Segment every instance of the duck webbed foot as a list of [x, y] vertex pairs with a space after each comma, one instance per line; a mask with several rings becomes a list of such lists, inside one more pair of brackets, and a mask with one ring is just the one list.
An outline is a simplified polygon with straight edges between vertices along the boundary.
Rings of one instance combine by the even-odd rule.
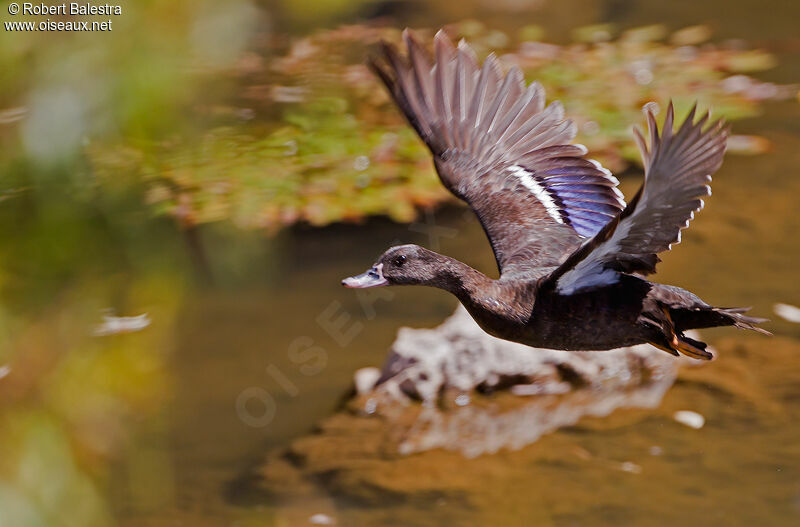
[[662, 306], [661, 311], [663, 318], [659, 317], [660, 328], [663, 333], [658, 336], [661, 338], [651, 340], [650, 344], [675, 356], [682, 354], [695, 359], [702, 360], [709, 360], [713, 359], [713, 354], [706, 350], [708, 344], [688, 337], [677, 331], [673, 322], [668, 308]]

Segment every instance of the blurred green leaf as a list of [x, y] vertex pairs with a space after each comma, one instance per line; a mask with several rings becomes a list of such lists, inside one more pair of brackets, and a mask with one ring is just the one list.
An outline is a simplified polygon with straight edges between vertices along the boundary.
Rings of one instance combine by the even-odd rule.
[[[87, 150], [101, 188], [123, 173], [148, 183], [147, 200], [154, 213], [171, 215], [186, 225], [228, 220], [243, 228], [261, 228], [272, 232], [297, 220], [319, 225], [382, 214], [402, 222], [413, 221], [417, 210], [452, 198], [437, 181], [429, 155], [363, 62], [370, 45], [381, 39], [398, 42], [401, 34], [395, 29], [353, 24], [295, 40], [286, 52], [268, 61], [255, 61], [240, 78], [244, 100], [260, 118], [209, 128], [199, 136], [180, 137], [130, 150], [130, 144], [95, 144]], [[511, 42], [508, 36], [473, 20], [446, 28], [453, 38], [467, 37], [479, 54], [503, 48], [502, 63], [520, 66], [529, 80], [537, 80], [544, 86], [550, 99], [560, 99], [580, 129], [577, 140], [587, 145], [593, 156], [615, 171], [622, 171], [632, 162], [639, 162], [629, 131], [632, 124], [642, 123], [641, 108], [650, 101], [664, 105], [673, 98], [680, 113], [696, 101], [731, 120], [756, 114], [764, 92], [784, 99], [788, 90], [759, 90], [761, 83], [748, 77], [726, 84], [726, 79], [737, 72], [762, 70], [774, 66], [774, 59], [765, 52], [722, 48], [711, 45], [696, 48], [688, 45], [709, 39], [709, 28], [698, 26], [679, 30], [665, 44], [666, 30], [660, 25], [631, 29], [612, 41], [613, 29], [610, 25], [584, 27], [575, 32], [577, 44], [562, 46], [537, 42], [543, 31], [534, 25], [519, 31], [520, 43]], [[417, 32], [428, 43], [433, 31]]]

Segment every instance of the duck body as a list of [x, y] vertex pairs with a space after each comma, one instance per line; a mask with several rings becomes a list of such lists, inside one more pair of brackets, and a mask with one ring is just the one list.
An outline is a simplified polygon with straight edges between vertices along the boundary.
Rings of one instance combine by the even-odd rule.
[[[678, 287], [655, 283], [636, 276], [625, 275], [618, 283], [571, 295], [562, 295], [554, 291], [541, 290], [541, 279], [526, 281], [486, 279], [467, 291], [457, 291], [455, 295], [483, 330], [496, 337], [535, 347], [573, 351], [599, 351], [646, 343], [651, 343], [668, 351], [675, 338], [682, 347], [683, 331], [718, 326], [729, 326], [758, 320], [743, 316], [736, 312], [711, 306], [692, 293]], [[705, 352], [705, 345], [693, 341], [692, 345]], [[704, 354], [695, 351], [690, 355], [705, 359]]]
[[[650, 332], [640, 319], [645, 304], [650, 303], [648, 296], [651, 290], [650, 283], [645, 280], [627, 276], [623, 281], [613, 285], [574, 295], [564, 296], [552, 291], [544, 291], [534, 295], [533, 303], [527, 302], [518, 306], [519, 318], [514, 318], [513, 330], [503, 323], [509, 319], [502, 317], [486, 317], [488, 323], [484, 329], [490, 334], [536, 347], [555, 349], [584, 351], [605, 350], [647, 342]], [[475, 310], [472, 317], [479, 321], [484, 318]]]
[[711, 176], [722, 164], [728, 131], [721, 120], [710, 122], [708, 112], [696, 120], [694, 108], [676, 130], [673, 105], [669, 103], [660, 132], [654, 113], [647, 112], [648, 141], [638, 129], [633, 130], [645, 167], [645, 182], [627, 205], [612, 174], [586, 155], [586, 147], [570, 143], [577, 132], [558, 101], [545, 106], [544, 90], [536, 82], [527, 86], [519, 69], [513, 68], [504, 76], [496, 58], [490, 54], [481, 67], [471, 49], [462, 41], [456, 49], [441, 30], [434, 39], [434, 57], [406, 30], [407, 59], [389, 44], [382, 44], [382, 56], [371, 60], [370, 66], [386, 86], [392, 98], [430, 150], [441, 182], [476, 213], [494, 252], [500, 274], [496, 281], [459, 261], [415, 245], [390, 247], [367, 272], [343, 280], [343, 285], [356, 288], [395, 285], [422, 285], [442, 289], [455, 295], [483, 330], [494, 336], [540, 348], [591, 351], [648, 343], [669, 353], [707, 360], [713, 357], [704, 343], [683, 335], [689, 329], [728, 326], [768, 333], [755, 325], [765, 320], [743, 315], [745, 308], [714, 308], [686, 289], [651, 282], [643, 276], [655, 272], [659, 253], [671, 249], [710, 193]]

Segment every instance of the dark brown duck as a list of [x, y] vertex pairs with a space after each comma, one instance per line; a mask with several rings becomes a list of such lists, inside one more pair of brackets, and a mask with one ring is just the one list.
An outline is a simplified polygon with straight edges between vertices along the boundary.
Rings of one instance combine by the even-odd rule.
[[696, 119], [694, 108], [675, 131], [673, 106], [669, 104], [661, 134], [652, 113], [648, 113], [649, 142], [636, 129], [634, 134], [645, 164], [645, 181], [627, 206], [617, 188], [618, 180], [596, 162], [585, 158], [586, 147], [572, 143], [576, 129], [557, 101], [545, 107], [545, 93], [537, 82], [527, 86], [518, 67], [504, 76], [493, 54], [480, 67], [471, 49], [462, 41], [456, 49], [441, 30], [434, 39], [435, 59], [406, 31], [407, 59], [386, 43], [370, 65], [386, 86], [394, 100], [431, 151], [441, 182], [475, 211], [491, 243], [501, 276], [497, 281], [456, 260], [415, 245], [393, 246], [366, 273], [343, 280], [343, 286], [360, 288], [388, 285], [427, 285], [453, 293], [485, 331], [497, 337], [538, 347], [568, 350], [602, 350], [647, 342], [672, 354], [711, 359], [705, 343], [684, 336], [686, 329], [731, 326], [768, 333], [754, 325], [764, 320], [743, 315], [745, 308], [720, 308], [709, 305], [690, 292], [677, 287], [653, 283], [642, 277], [655, 271], [659, 253], [671, 248], [710, 192], [711, 175], [721, 166], [728, 132], [722, 121], [709, 122], [708, 113]]

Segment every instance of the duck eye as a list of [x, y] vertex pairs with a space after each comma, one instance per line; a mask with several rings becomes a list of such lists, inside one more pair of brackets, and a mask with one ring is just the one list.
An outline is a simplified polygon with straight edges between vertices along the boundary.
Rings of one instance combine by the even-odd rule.
[[394, 261], [394, 264], [399, 267], [403, 265], [406, 261], [407, 259], [405, 255], [401, 255], [397, 257], [396, 257]]

